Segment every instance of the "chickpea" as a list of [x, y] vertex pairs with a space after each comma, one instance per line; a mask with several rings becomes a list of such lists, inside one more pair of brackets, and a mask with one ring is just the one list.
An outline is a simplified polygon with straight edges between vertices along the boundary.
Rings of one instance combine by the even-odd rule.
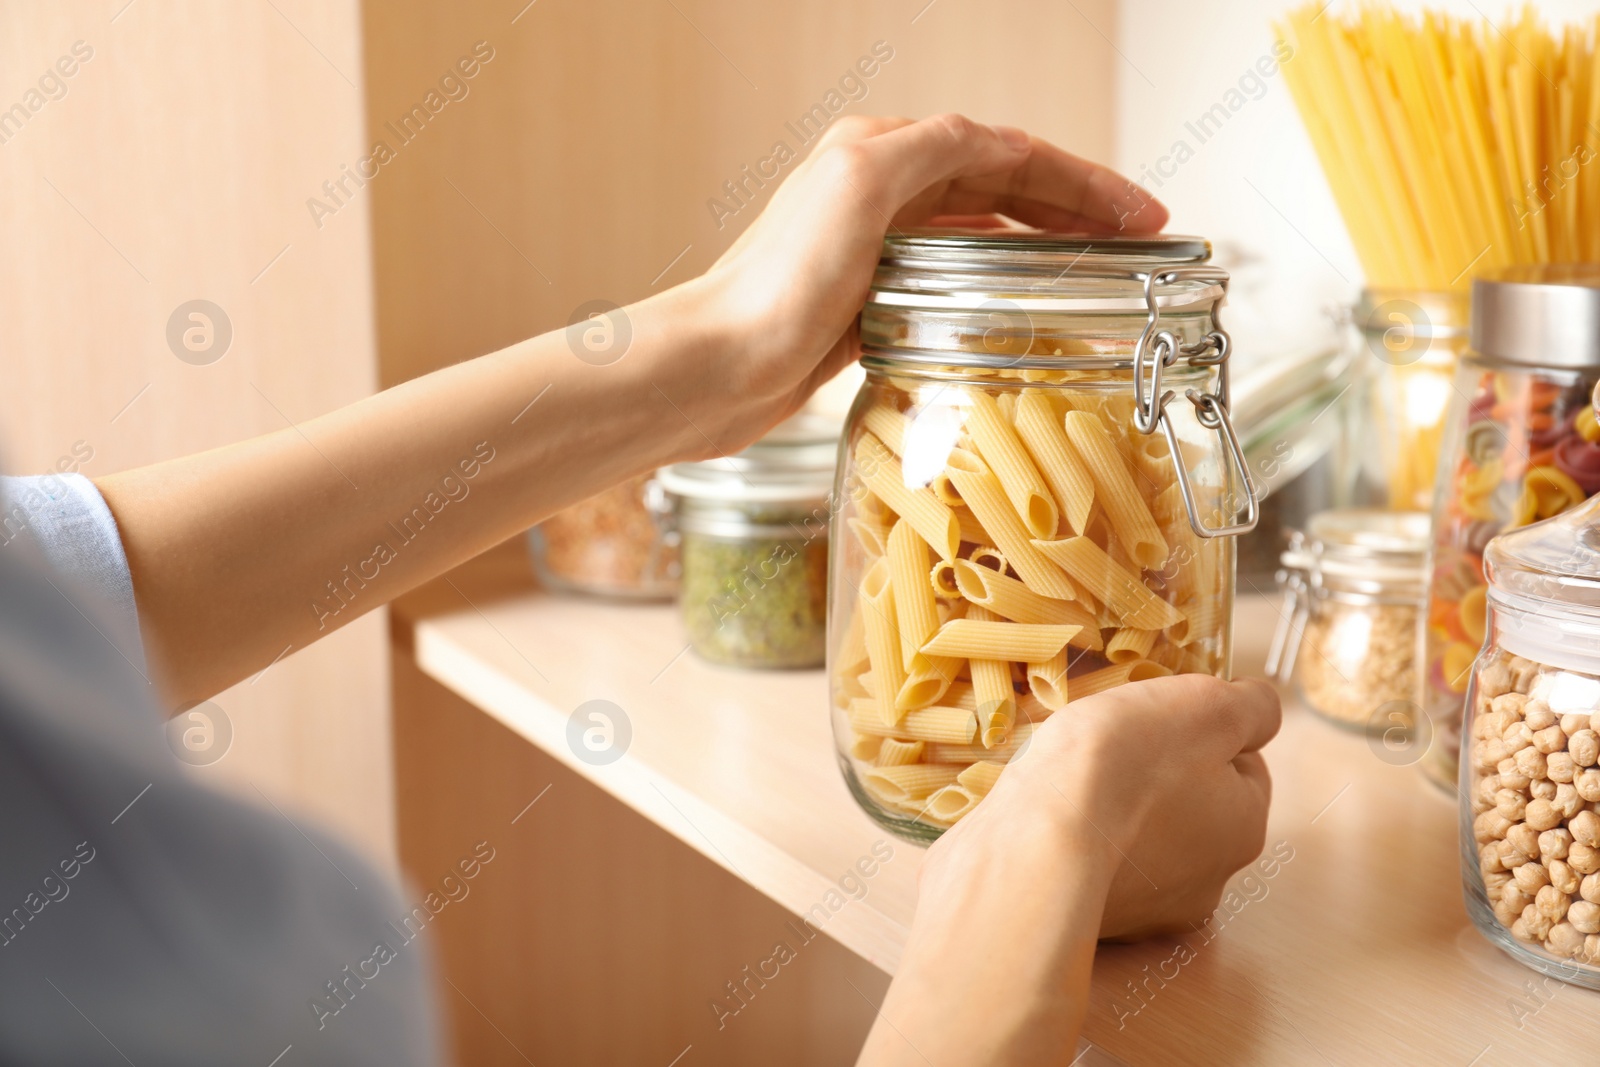
[[1574, 733], [1568, 738], [1567, 749], [1575, 764], [1581, 767], [1591, 767], [1600, 761], [1600, 734], [1586, 727]]
[[1600, 903], [1600, 875], [1591, 874], [1584, 877], [1581, 882], [1579, 892], [1583, 900], [1593, 903]]
[[1486, 770], [1497, 765], [1500, 760], [1505, 758], [1508, 753], [1505, 743], [1497, 737], [1473, 742], [1471, 749], [1472, 765], [1476, 768]]
[[1516, 789], [1527, 789], [1531, 779], [1518, 769], [1515, 759], [1509, 756], [1501, 760], [1497, 767], [1500, 786]]
[[1493, 911], [1501, 926], [1512, 927], [1520, 915], [1521, 908], [1513, 907], [1502, 900], [1493, 903]]
[[1535, 862], [1529, 862], [1517, 867], [1513, 873], [1517, 886], [1530, 895], [1535, 894], [1542, 888], [1548, 885], [1550, 880], [1548, 871], [1542, 864]]
[[1523, 909], [1533, 902], [1534, 894], [1524, 891], [1514, 880], [1502, 888], [1501, 901], [1514, 910], [1515, 914], [1520, 915]]
[[1508, 819], [1491, 810], [1480, 814], [1474, 822], [1475, 839], [1481, 842], [1503, 838], [1512, 824]]
[[[1530, 700], [1526, 694], [1512, 691], [1493, 697], [1490, 702], [1491, 711], [1508, 717], [1520, 719], [1531, 718], [1526, 710]], [[1541, 729], [1555, 721], [1552, 714], [1548, 721], [1529, 722], [1530, 727], [1535, 730]], [[1542, 709], [1545, 714], [1550, 713], [1547, 706]]]
[[1600, 770], [1594, 769], [1587, 769], [1578, 773], [1574, 779], [1574, 784], [1579, 794], [1585, 800], [1591, 802], [1600, 801]]
[[1498, 737], [1502, 735], [1507, 723], [1502, 715], [1496, 712], [1490, 711], [1475, 719], [1472, 734], [1473, 738], [1480, 740], [1491, 737]]
[[1583, 958], [1590, 963], [1600, 963], [1600, 936], [1591, 934], [1586, 936]]
[[1568, 713], [1561, 716], [1560, 722], [1564, 733], [1570, 737], [1577, 733], [1587, 729], [1590, 716], [1586, 713]]
[[[1514, 692], [1495, 698], [1492, 706], [1497, 710], [1510, 710], [1514, 708], [1521, 711], [1523, 719], [1533, 731], [1538, 732], [1557, 722], [1557, 717], [1543, 701], [1529, 701], [1526, 695]], [[1516, 704], [1510, 703], [1515, 699]]]
[[1540, 664], [1521, 657], [1513, 656], [1509, 666], [1510, 676], [1510, 685], [1513, 690], [1524, 693], [1530, 693], [1542, 669]]
[[1536, 799], [1528, 803], [1525, 816], [1525, 824], [1536, 831], [1542, 831], [1556, 827], [1562, 820], [1562, 815], [1552, 800]]
[[1593, 934], [1600, 933], [1600, 905], [1584, 900], [1571, 903], [1566, 914], [1567, 921], [1580, 932], [1586, 934]]
[[1578, 956], [1583, 952], [1585, 941], [1584, 935], [1569, 923], [1563, 922], [1552, 927], [1547, 935], [1547, 948], [1556, 955], [1570, 958]]
[[1564, 751], [1557, 751], [1547, 755], [1547, 775], [1550, 781], [1561, 783], [1570, 783], [1574, 781], [1577, 768], [1572, 756]]
[[1532, 745], [1531, 742], [1517, 751], [1515, 756], [1518, 769], [1532, 779], [1546, 779], [1548, 773], [1546, 756]]
[[1522, 865], [1535, 859], [1534, 854], [1522, 852], [1511, 840], [1501, 840], [1486, 844], [1485, 849], [1492, 849], [1499, 862], [1501, 869], [1511, 871]]
[[1550, 801], [1563, 818], [1570, 819], [1577, 815], [1585, 809], [1585, 803], [1572, 784], [1565, 783], [1556, 785], [1556, 796]]
[[[1554, 923], [1536, 909], [1536, 905], [1530, 904], [1524, 908], [1513, 929], [1513, 934], [1526, 940], [1535, 941], [1542, 941], [1548, 936]], [[1517, 933], [1516, 926], [1522, 926], [1524, 933]]]
[[1490, 698], [1506, 693], [1511, 689], [1511, 670], [1504, 661], [1496, 661], [1479, 671], [1479, 691]]
[[1520, 852], [1530, 857], [1539, 856], [1538, 839], [1538, 832], [1524, 823], [1516, 823], [1511, 826], [1500, 836], [1509, 842]]
[[1600, 851], [1591, 846], [1575, 841], [1571, 847], [1566, 862], [1581, 875], [1588, 875], [1600, 872]]
[[1539, 889], [1535, 896], [1535, 906], [1539, 912], [1553, 922], [1560, 922], [1566, 914], [1570, 903], [1567, 895], [1551, 885], [1545, 885]]
[[1566, 862], [1558, 859], [1554, 859], [1547, 862], [1546, 866], [1551, 880], [1551, 887], [1560, 892], [1565, 897], [1578, 892], [1581, 884], [1579, 877]]
[[1533, 744], [1536, 749], [1547, 756], [1565, 749], [1567, 741], [1558, 724], [1552, 724], [1548, 727], [1533, 732]]
[[1545, 860], [1558, 860], [1566, 857], [1573, 838], [1569, 830], [1562, 828], [1555, 828], [1540, 833], [1538, 837], [1539, 854]]
[[1508, 754], [1515, 755], [1533, 745], [1533, 732], [1525, 722], [1518, 722], [1507, 728], [1501, 737]]
[[1512, 883], [1512, 876], [1509, 871], [1501, 870], [1483, 875], [1485, 889], [1491, 899], [1498, 900], [1502, 895], [1505, 888]]
[[1572, 818], [1568, 828], [1575, 840], [1592, 847], [1600, 846], [1600, 815], [1596, 815], [1593, 811], [1586, 810], [1577, 814]]
[[1508, 789], [1500, 789], [1496, 795], [1495, 800], [1495, 810], [1504, 817], [1514, 822], [1523, 820], [1528, 801], [1526, 794], [1520, 791]]
[[1597, 709], [1590, 714], [1589, 729], [1600, 735], [1600, 709]]

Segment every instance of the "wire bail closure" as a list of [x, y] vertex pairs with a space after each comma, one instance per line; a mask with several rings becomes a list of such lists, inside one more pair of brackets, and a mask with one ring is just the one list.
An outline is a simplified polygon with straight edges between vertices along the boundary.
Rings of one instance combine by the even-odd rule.
[[[1225, 299], [1228, 282], [1227, 272], [1216, 267], [1197, 266], [1168, 269], [1135, 275], [1142, 280], [1147, 311], [1147, 323], [1136, 348], [1133, 367], [1134, 427], [1147, 436], [1159, 428], [1167, 441], [1181, 495], [1194, 533], [1205, 539], [1246, 534], [1255, 528], [1259, 518], [1259, 504], [1243, 450], [1230, 418], [1228, 359], [1231, 353], [1231, 339], [1213, 312], [1214, 330], [1193, 344], [1184, 345], [1173, 331], [1160, 329], [1160, 308], [1156, 296], [1157, 287], [1190, 280], [1220, 285]], [[1241, 522], [1212, 528], [1202, 520], [1192, 482], [1167, 405], [1177, 394], [1162, 387], [1162, 372], [1182, 357], [1190, 367], [1218, 367], [1218, 390], [1213, 394], [1191, 388], [1185, 391], [1201, 426], [1220, 433], [1246, 496], [1245, 514]]]

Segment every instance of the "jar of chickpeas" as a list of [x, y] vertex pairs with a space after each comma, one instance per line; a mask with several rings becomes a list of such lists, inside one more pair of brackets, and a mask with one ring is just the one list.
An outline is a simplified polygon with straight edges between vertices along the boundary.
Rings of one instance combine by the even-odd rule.
[[1026, 747], [1036, 725], [1069, 704], [1124, 683], [1180, 672], [1229, 674], [1235, 536], [1254, 527], [1258, 500], [1227, 409], [1229, 337], [1218, 321], [1228, 275], [1209, 263], [1210, 245], [1193, 237], [1092, 237], [1011, 231], [925, 231], [888, 237], [860, 322], [864, 383], [848, 420], [835, 492], [830, 572], [828, 662], [833, 720], [845, 781], [867, 813], [890, 831], [912, 840], [929, 841], [972, 811]]
[[1600, 990], [1600, 497], [1576, 509], [1490, 540], [1486, 548], [1488, 640], [1472, 669], [1467, 693], [1461, 778], [1465, 897], [1474, 924], [1492, 941], [1524, 965], [1561, 979]]

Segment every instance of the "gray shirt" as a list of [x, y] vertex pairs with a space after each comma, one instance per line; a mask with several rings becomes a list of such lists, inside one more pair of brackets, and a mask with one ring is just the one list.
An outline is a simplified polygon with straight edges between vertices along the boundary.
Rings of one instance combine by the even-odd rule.
[[310, 824], [221, 795], [191, 779], [170, 750], [139, 645], [127, 569], [113, 520], [91, 484], [47, 487], [42, 503], [17, 479], [3, 479], [0, 496], [0, 1063], [38, 1065], [383, 1064], [431, 1064], [441, 1062], [440, 1027], [428, 993], [430, 965], [426, 940], [403, 921], [411, 913], [388, 883], [351, 851]]

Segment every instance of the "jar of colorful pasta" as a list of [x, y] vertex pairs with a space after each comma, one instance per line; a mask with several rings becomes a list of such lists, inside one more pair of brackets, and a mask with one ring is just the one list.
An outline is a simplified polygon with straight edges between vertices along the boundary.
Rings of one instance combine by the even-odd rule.
[[681, 543], [682, 580], [678, 603], [694, 651], [714, 663], [757, 668], [821, 667], [824, 657], [830, 504], [841, 430], [837, 422], [805, 414], [793, 417], [738, 455], [665, 468], [659, 474]]
[[971, 811], [1026, 745], [1036, 725], [1068, 704], [1124, 683], [1178, 672], [1229, 673], [1234, 564], [1233, 536], [1254, 526], [1258, 501], [1227, 409], [1229, 338], [1217, 320], [1228, 282], [1204, 240], [950, 231], [897, 234], [888, 239], [859, 326], [867, 379], [849, 417], [837, 484], [830, 575], [829, 676], [834, 725], [843, 773], [856, 799], [883, 827], [913, 840], [930, 840]]
[[1600, 432], [1590, 394], [1600, 375], [1600, 266], [1520, 267], [1473, 283], [1470, 349], [1459, 364], [1449, 412], [1434, 513], [1434, 539], [1423, 689], [1424, 707], [1432, 719], [1434, 742], [1422, 764], [1431, 778], [1444, 788], [1455, 789], [1464, 693], [1487, 630], [1484, 549], [1495, 535], [1562, 513], [1600, 491]]
[[[1600, 498], [1562, 515], [1492, 539], [1482, 555], [1487, 576], [1487, 644], [1468, 672], [1465, 731], [1469, 741], [1460, 782], [1465, 895], [1468, 911], [1479, 930], [1519, 962], [1563, 980], [1600, 990]], [[1588, 329], [1600, 332], [1600, 317], [1589, 318]]]

